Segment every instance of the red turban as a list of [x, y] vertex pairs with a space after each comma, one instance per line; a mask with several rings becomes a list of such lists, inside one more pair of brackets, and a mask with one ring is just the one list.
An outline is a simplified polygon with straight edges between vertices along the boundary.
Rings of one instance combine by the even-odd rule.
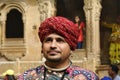
[[42, 43], [44, 39], [44, 38], [50, 34], [53, 33], [55, 33], [63, 37], [64, 37], [65, 41], [70, 45], [71, 50], [75, 50], [77, 43], [79, 32], [78, 33], [79, 30], [78, 29], [73, 22], [63, 17], [50, 17], [52, 18], [47, 18], [46, 20], [42, 22], [39, 28], [39, 30], [38, 34], [41, 41]]

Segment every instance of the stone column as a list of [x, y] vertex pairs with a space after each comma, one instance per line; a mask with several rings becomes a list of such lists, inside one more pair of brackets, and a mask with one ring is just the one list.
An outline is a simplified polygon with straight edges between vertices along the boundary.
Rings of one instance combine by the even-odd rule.
[[[91, 20], [92, 16], [92, 5], [91, 0], [84, 0], [84, 5], [85, 3], [84, 8], [84, 9], [86, 20], [86, 48], [87, 54], [88, 52], [91, 53], [92, 51], [92, 45], [91, 47], [92, 41], [92, 24]], [[88, 57], [88, 56], [87, 55], [87, 57]]]
[[2, 35], [1, 37], [2, 33], [2, 28], [1, 30], [2, 24], [0, 20], [0, 47], [1, 49], [2, 39]]
[[2, 47], [5, 39], [5, 21], [1, 21], [1, 45]]
[[56, 11], [55, 4], [55, 0], [38, 0], [39, 4], [39, 8], [40, 16], [40, 21], [42, 21], [47, 18], [53, 16], [55, 16]]
[[92, 21], [93, 25], [92, 23], [93, 30], [93, 34], [92, 32], [93, 38], [93, 45], [92, 43], [93, 47], [93, 53], [95, 56], [94, 55], [95, 59], [94, 57], [96, 63], [95, 64], [99, 65], [100, 63], [100, 29], [99, 31], [100, 27], [99, 29], [100, 25], [99, 26], [100, 18], [101, 13], [100, 15], [101, 11], [101, 7], [102, 9], [100, 2], [102, 1], [100, 0], [92, 0], [93, 2], [94, 7], [93, 8], [92, 12], [93, 16]]
[[100, 64], [100, 39], [99, 24], [100, 13], [101, 9], [100, 0], [84, 0], [84, 5], [85, 3], [84, 8], [86, 19], [86, 49], [88, 61], [90, 59], [92, 59], [93, 63], [94, 65], [95, 63], [95, 66], [99, 64]]

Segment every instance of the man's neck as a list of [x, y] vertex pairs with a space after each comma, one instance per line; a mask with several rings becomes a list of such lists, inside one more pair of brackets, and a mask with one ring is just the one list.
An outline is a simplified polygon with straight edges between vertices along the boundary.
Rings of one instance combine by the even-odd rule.
[[118, 74], [114, 74], [112, 77], [112, 79], [116, 79], [115, 78], [117, 75]]
[[71, 65], [71, 61], [70, 60], [62, 63], [58, 62], [52, 62], [46, 61], [44, 65], [45, 65], [45, 67], [50, 69], [53, 70], [51, 69], [58, 70], [62, 70], [63, 68], [63, 70], [67, 68]]

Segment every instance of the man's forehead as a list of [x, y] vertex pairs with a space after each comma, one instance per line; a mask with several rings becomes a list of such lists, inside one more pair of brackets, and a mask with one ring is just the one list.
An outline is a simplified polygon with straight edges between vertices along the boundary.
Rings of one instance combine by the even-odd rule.
[[60, 38], [64, 39], [65, 38], [55, 33], [51, 33], [53, 34], [49, 34], [49, 35], [45, 37], [45, 39], [48, 38]]

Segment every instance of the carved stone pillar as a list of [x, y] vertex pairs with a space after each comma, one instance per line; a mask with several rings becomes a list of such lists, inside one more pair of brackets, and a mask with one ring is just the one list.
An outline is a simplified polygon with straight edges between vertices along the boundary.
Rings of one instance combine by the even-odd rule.
[[56, 10], [55, 7], [55, 0], [38, 0], [39, 4], [40, 17], [40, 21], [42, 21], [47, 18], [55, 15]]
[[1, 29], [2, 30], [1, 35], [1, 40], [2, 38], [1, 43], [1, 45], [2, 47], [5, 40], [5, 34], [4, 36], [5, 30], [5, 20], [2, 20], [2, 24]]
[[86, 32], [86, 42], [87, 46], [86, 44], [87, 58], [89, 59], [93, 58], [93, 62], [95, 62], [95, 64], [100, 64], [100, 40], [99, 36], [100, 38], [99, 25], [99, 21], [101, 8], [100, 1], [102, 0], [84, 0], [84, 5], [85, 3], [84, 8], [86, 19], [86, 29], [87, 27]]
[[92, 15], [91, 17], [92, 13], [92, 5], [91, 0], [84, 0], [84, 9], [86, 20], [86, 49], [87, 53], [90, 52], [88, 53], [92, 52], [92, 45], [91, 47], [92, 41], [92, 33], [91, 35], [92, 31], [92, 25], [91, 21]]
[[1, 33], [2, 35], [1, 31], [2, 32], [1, 26], [2, 28], [1, 20], [0, 23], [0, 46], [1, 48], [2, 41], [1, 37], [2, 39]]
[[93, 25], [92, 23], [93, 29], [93, 38], [94, 42], [93, 40], [94, 43], [91, 45], [93, 45], [93, 49], [95, 57], [96, 64], [95, 62], [95, 64], [99, 65], [100, 63], [100, 29], [99, 31], [100, 27], [99, 29], [100, 25], [99, 26], [100, 18], [101, 13], [100, 15], [101, 11], [101, 7], [102, 9], [100, 2], [101, 4], [101, 0], [93, 0], [91, 1], [95, 1], [93, 5], [94, 5], [93, 12], [93, 20], [92, 18]]

